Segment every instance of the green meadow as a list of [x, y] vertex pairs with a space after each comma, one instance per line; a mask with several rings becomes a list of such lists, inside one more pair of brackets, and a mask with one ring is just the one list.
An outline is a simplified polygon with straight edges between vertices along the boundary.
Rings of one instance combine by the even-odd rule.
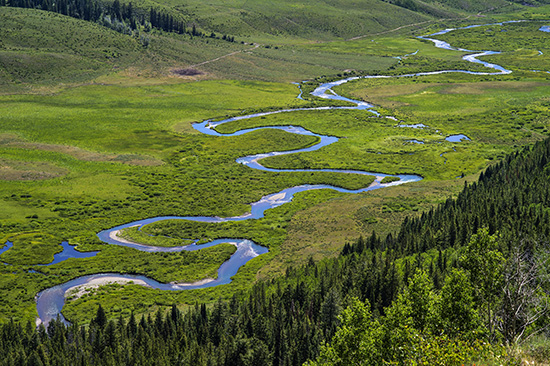
[[[401, 75], [414, 72], [456, 69], [487, 71], [460, 59], [463, 53], [436, 49], [433, 44], [412, 37], [440, 29], [428, 11], [458, 13], [430, 1], [422, 14], [403, 9], [387, 15], [387, 25], [371, 26], [368, 19], [384, 12], [389, 3], [361, 10], [354, 23], [343, 10], [332, 17], [332, 5], [307, 2], [299, 8], [286, 1], [271, 26], [295, 22], [278, 33], [266, 28], [256, 37], [254, 32], [262, 27], [257, 6], [271, 14], [276, 10], [261, 2], [238, 14], [234, 2], [188, 3], [203, 28], [211, 26], [258, 45], [231, 43], [218, 40], [152, 31], [150, 47], [145, 48], [135, 39], [89, 23], [39, 11], [0, 7], [0, 29], [5, 35], [0, 42], [0, 237], [15, 244], [0, 257], [0, 308], [1, 320], [35, 320], [34, 298], [38, 291], [83, 275], [104, 272], [143, 274], [162, 282], [193, 281], [217, 276], [217, 269], [236, 249], [229, 243], [195, 252], [153, 254], [101, 243], [95, 233], [131, 221], [158, 216], [236, 216], [249, 212], [251, 203], [268, 194], [302, 184], [328, 184], [353, 190], [370, 185], [373, 177], [325, 172], [263, 172], [239, 164], [234, 160], [247, 155], [303, 148], [318, 143], [318, 138], [265, 129], [233, 137], [213, 137], [198, 133], [191, 123], [279, 109], [342, 105], [306, 95], [321, 82], [353, 75]], [[362, 234], [395, 232], [406, 216], [417, 215], [458, 192], [465, 182], [472, 182], [483, 169], [506, 154], [548, 136], [550, 75], [532, 69], [545, 70], [549, 34], [537, 30], [541, 23], [526, 22], [456, 31], [440, 37], [461, 48], [501, 50], [502, 54], [484, 58], [515, 70], [512, 75], [482, 76], [452, 73], [430, 76], [356, 80], [334, 88], [338, 94], [370, 102], [381, 115], [355, 110], [296, 111], [231, 122], [216, 128], [223, 134], [254, 127], [288, 125], [301, 126], [315, 133], [340, 137], [340, 141], [317, 151], [266, 158], [261, 164], [277, 169], [351, 169], [390, 174], [418, 174], [424, 181], [353, 195], [323, 189], [297, 194], [292, 202], [266, 212], [262, 219], [214, 224], [169, 220], [122, 231], [123, 238], [150, 245], [173, 246], [227, 237], [250, 239], [271, 250], [242, 267], [229, 285], [200, 290], [165, 292], [132, 285], [108, 285], [67, 303], [63, 311], [69, 321], [88, 322], [100, 302], [110, 316], [153, 313], [158, 307], [226, 299], [260, 278], [270, 278], [308, 260], [332, 256]], [[50, 266], [38, 266], [52, 261], [64, 239], [82, 251], [100, 251], [94, 258], [72, 259]], [[201, 72], [195, 76], [178, 77], [171, 70], [192, 66]], [[446, 136], [464, 133], [471, 141], [448, 142]], [[531, 18], [542, 17], [548, 9], [528, 10]], [[401, 31], [379, 34], [403, 25], [423, 23]], [[349, 25], [340, 29], [326, 21], [329, 17]], [[305, 100], [297, 99], [299, 88], [290, 82], [301, 82]], [[60, 41], [68, 29], [77, 29], [71, 39]], [[224, 10], [223, 15], [210, 19], [211, 9]], [[426, 128], [398, 127], [422, 122]], [[369, 37], [345, 40], [363, 33]], [[36, 34], [49, 34], [41, 42]], [[180, 6], [176, 0], [166, 6]]]

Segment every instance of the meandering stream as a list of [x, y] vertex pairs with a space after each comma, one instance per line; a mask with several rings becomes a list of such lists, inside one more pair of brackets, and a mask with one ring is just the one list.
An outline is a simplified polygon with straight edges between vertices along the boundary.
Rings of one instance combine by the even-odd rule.
[[[375, 181], [367, 187], [355, 190], [350, 190], [328, 185], [304, 185], [288, 188], [276, 193], [270, 194], [251, 204], [251, 212], [240, 216], [223, 218], [217, 217], [176, 216], [158, 217], [128, 223], [99, 233], [98, 237], [105, 243], [130, 247], [138, 250], [150, 252], [170, 252], [198, 250], [224, 243], [230, 243], [237, 247], [236, 252], [218, 270], [217, 279], [199, 281], [191, 284], [174, 283], [164, 284], [143, 276], [106, 273], [83, 276], [40, 292], [36, 298], [39, 320], [45, 323], [58, 316], [62, 317], [61, 313], [67, 294], [87, 286], [96, 286], [108, 282], [128, 282], [163, 290], [179, 290], [205, 288], [229, 283], [240, 267], [259, 255], [267, 253], [268, 249], [245, 239], [218, 239], [202, 245], [193, 244], [177, 247], [159, 247], [133, 243], [116, 236], [119, 231], [132, 226], [141, 226], [163, 220], [185, 220], [210, 223], [256, 219], [263, 217], [266, 210], [282, 205], [291, 201], [295, 193], [316, 189], [331, 189], [348, 193], [357, 193], [422, 180], [418, 175], [395, 175], [400, 180], [389, 183], [380, 183], [386, 174], [352, 170], [320, 169], [278, 169], [266, 168], [259, 163], [265, 157], [314, 151], [339, 141], [336, 137], [316, 134], [299, 126], [269, 126], [242, 130], [229, 134], [221, 134], [215, 130], [216, 126], [229, 122], [281, 113], [290, 113], [298, 111], [338, 109], [363, 110], [367, 113], [379, 115], [372, 104], [347, 98], [334, 93], [333, 88], [353, 80], [364, 78], [381, 78], [419, 76], [456, 72], [478, 75], [508, 74], [512, 72], [498, 65], [479, 60], [478, 57], [500, 53], [493, 51], [474, 51], [452, 47], [448, 43], [432, 38], [449, 32], [455, 29], [447, 29], [418, 39], [434, 42], [435, 47], [469, 53], [462, 59], [496, 70], [492, 72], [475, 72], [464, 70], [446, 70], [394, 76], [357, 76], [319, 85], [311, 94], [314, 96], [330, 100], [350, 102], [351, 106], [286, 109], [229, 118], [221, 121], [206, 121], [192, 125], [196, 130], [209, 135], [221, 137], [237, 136], [256, 130], [271, 128], [297, 134], [316, 136], [320, 139], [318, 143], [310, 147], [288, 151], [271, 152], [238, 158], [236, 161], [251, 168], [272, 172], [297, 172], [301, 171], [320, 172], [336, 172], [350, 174], [370, 175], [375, 177]], [[459, 142], [463, 139], [470, 139], [464, 135], [448, 136], [449, 141]], [[421, 128], [428, 127], [423, 125], [399, 125], [398, 127]], [[484, 25], [475, 25], [456, 29], [466, 29]], [[62, 258], [73, 257], [67, 253]], [[50, 264], [58, 263], [62, 257]], [[303, 95], [301, 89], [298, 99]], [[93, 253], [86, 256], [96, 255]], [[489, 24], [495, 25], [504, 23]]]

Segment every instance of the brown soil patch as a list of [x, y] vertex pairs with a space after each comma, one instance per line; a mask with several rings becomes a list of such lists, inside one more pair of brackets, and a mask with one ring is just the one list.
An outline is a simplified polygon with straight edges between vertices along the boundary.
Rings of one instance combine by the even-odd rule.
[[203, 72], [199, 70], [192, 68], [176, 68], [178, 69], [173, 69], [170, 71], [174, 74], [181, 76], [194, 76], [203, 74]]
[[107, 154], [89, 151], [77, 147], [65, 145], [28, 142], [21, 139], [16, 135], [12, 134], [0, 134], [0, 147], [22, 148], [23, 149], [49, 151], [63, 153], [71, 156], [77, 159], [85, 161], [106, 161], [117, 162], [130, 165], [149, 166], [157, 166], [162, 164], [162, 161], [149, 157], [133, 154]]

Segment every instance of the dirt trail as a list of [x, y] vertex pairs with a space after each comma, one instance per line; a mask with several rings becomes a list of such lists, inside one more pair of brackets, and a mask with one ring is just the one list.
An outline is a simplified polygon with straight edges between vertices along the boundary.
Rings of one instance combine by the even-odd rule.
[[236, 51], [229, 53], [225, 55], [220, 56], [214, 59], [209, 60], [196, 64], [188, 66], [188, 68], [192, 68], [214, 62], [227, 57], [240, 53], [253, 50], [259, 47], [259, 44], [255, 44], [254, 47], [253, 47], [249, 49]]

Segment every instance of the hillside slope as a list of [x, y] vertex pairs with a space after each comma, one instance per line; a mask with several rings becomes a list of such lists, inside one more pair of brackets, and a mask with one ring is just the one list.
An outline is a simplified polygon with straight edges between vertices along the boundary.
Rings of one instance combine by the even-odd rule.
[[416, 23], [427, 20], [429, 16], [377, 0], [356, 1], [352, 0], [323, 1], [305, 0], [297, 2], [289, 0], [269, 1], [241, 1], [233, 0], [229, 1], [215, 0], [207, 3], [195, 0], [186, 0], [184, 6], [180, 0], [167, 0], [176, 7], [183, 5], [183, 9], [189, 12], [191, 18], [195, 18], [202, 28], [242, 36], [252, 36], [261, 33], [271, 35], [286, 35], [303, 38], [316, 39], [330, 39], [336, 37], [347, 38], [367, 33], [382, 31], [406, 24]]
[[[0, 6], [0, 85], [3, 93], [27, 91], [37, 85], [52, 85], [81, 83], [93, 80], [100, 76], [132, 68], [132, 76], [148, 77], [169, 76], [172, 69], [200, 64], [250, 49], [247, 43], [259, 43], [267, 48], [271, 45], [290, 45], [302, 47], [305, 43], [346, 39], [385, 32], [409, 25], [426, 25], [439, 19], [463, 17], [495, 8], [512, 8], [509, 3], [502, 0], [488, 0], [481, 2], [447, 0], [442, 2], [413, 0], [367, 0], [358, 2], [353, 0], [322, 1], [304, 0], [299, 1], [281, 0], [273, 2], [260, 1], [214, 0], [207, 3], [195, 0], [139, 0], [132, 2], [139, 25], [131, 34], [123, 34], [95, 23], [41, 10]], [[357, 66], [356, 60], [350, 61], [341, 57], [334, 60], [334, 53], [309, 54], [302, 49], [292, 50], [288, 54], [257, 50], [252, 57], [227, 59], [202, 69], [216, 78], [227, 78], [295, 81], [300, 79], [340, 73], [346, 69], [381, 69], [390, 66], [387, 61], [375, 61], [379, 66]], [[187, 34], [179, 34], [150, 30], [149, 18], [151, 8], [184, 21]], [[102, 4], [103, 10], [110, 9], [112, 2], [107, 1]], [[235, 43], [219, 39], [228, 34]], [[300, 64], [296, 64], [296, 55], [300, 55]], [[393, 56], [378, 53], [376, 57]], [[198, 34], [190, 33], [196, 26]]]
[[[189, 65], [244, 49], [244, 45], [213, 39], [192, 38], [191, 36], [157, 32], [143, 33], [139, 36], [123, 34], [97, 24], [42, 10], [0, 7], [0, 86], [0, 94], [33, 90], [34, 87], [87, 82], [102, 75], [118, 73], [122, 70], [135, 69], [135, 74], [147, 77], [165, 75], [169, 69], [179, 66]], [[145, 37], [149, 43], [145, 46], [141, 38]]]

